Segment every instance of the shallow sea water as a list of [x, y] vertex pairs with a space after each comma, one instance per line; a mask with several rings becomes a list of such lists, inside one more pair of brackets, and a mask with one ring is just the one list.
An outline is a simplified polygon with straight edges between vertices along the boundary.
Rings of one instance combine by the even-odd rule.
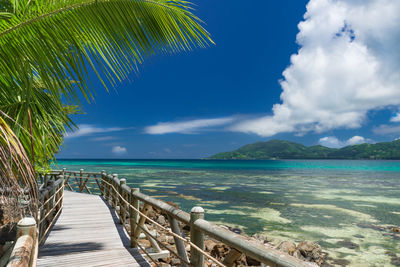
[[[66, 168], [70, 170], [78, 170], [82, 168], [88, 171], [96, 171], [105, 170], [109, 173], [118, 173], [120, 178], [126, 178], [130, 187], [139, 187], [142, 192], [157, 198], [178, 203], [183, 210], [190, 211], [191, 207], [199, 205], [205, 209], [207, 220], [240, 228], [248, 234], [262, 233], [275, 242], [286, 239], [297, 241], [310, 240], [319, 243], [332, 259], [340, 259], [342, 263], [348, 262], [348, 266], [394, 266], [394, 257], [400, 257], [400, 234], [392, 232], [392, 226], [400, 226], [400, 161], [361, 161], [315, 160], [237, 161], [190, 160], [59, 160], [57, 168]], [[359, 246], [355, 248], [347, 248], [342, 245], [342, 241], [351, 241]]]

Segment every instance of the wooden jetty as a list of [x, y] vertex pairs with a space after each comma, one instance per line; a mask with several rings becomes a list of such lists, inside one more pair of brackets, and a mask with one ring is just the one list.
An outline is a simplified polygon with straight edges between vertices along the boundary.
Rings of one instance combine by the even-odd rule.
[[[281, 267], [310, 267], [315, 265], [301, 260], [213, 224], [205, 220], [202, 207], [195, 207], [188, 213], [164, 202], [141, 193], [138, 188], [130, 188], [124, 179], [119, 179], [117, 174], [112, 175], [105, 172], [68, 171], [64, 169], [40, 176], [38, 214], [36, 218], [24, 218], [18, 223], [16, 241], [7, 250], [0, 259], [0, 267], [63, 266], [161, 266], [158, 260], [171, 256], [179, 260], [173, 264], [183, 267], [193, 266], [197, 267], [212, 266], [231, 267], [244, 254], [260, 262], [260, 266]], [[207, 237], [223, 243], [230, 248], [229, 253], [223, 258], [216, 258], [206, 252], [204, 242]], [[161, 225], [147, 215], [153, 209], [167, 218], [169, 226]], [[167, 245], [161, 241], [157, 231], [162, 231], [164, 235], [173, 236], [173, 245]], [[191, 228], [189, 237], [185, 236], [182, 231], [183, 225]], [[147, 244], [152, 246], [144, 247], [140, 239], [147, 238]]]
[[137, 267], [140, 266], [148, 267], [149, 265], [136, 248], [129, 248], [130, 244], [129, 237], [123, 226], [121, 225], [115, 213], [111, 208], [100, 196], [74, 192], [65, 191], [63, 210], [42, 247], [40, 247], [37, 263], [38, 267], [53, 267], [56, 262], [58, 266], [127, 266]]

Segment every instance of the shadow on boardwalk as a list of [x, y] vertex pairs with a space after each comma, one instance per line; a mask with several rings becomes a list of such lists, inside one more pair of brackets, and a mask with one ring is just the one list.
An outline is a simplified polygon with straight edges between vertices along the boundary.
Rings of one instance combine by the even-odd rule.
[[48, 236], [44, 245], [40, 247], [37, 265], [40, 266], [129, 266], [139, 266], [150, 267], [148, 263], [136, 249], [129, 248], [130, 244], [129, 238], [125, 230], [119, 221], [115, 213], [104, 199], [98, 196], [65, 191], [64, 196], [64, 204], [63, 209], [53, 228]]

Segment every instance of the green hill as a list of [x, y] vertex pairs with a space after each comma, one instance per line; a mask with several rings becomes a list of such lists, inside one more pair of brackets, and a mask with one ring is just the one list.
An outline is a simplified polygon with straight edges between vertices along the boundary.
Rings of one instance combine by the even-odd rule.
[[373, 144], [364, 144], [348, 146], [338, 149], [325, 147], [320, 145], [307, 147], [301, 144], [288, 141], [278, 140], [273, 140], [265, 142], [258, 142], [244, 146], [234, 151], [219, 153], [209, 158], [212, 159], [400, 159], [400, 140], [396, 140], [392, 142], [385, 142]]

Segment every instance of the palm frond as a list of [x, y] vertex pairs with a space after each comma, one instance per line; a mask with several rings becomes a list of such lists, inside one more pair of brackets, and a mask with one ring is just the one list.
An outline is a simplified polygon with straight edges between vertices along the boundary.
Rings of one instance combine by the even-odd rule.
[[[61, 92], [69, 101], [78, 102], [78, 96], [75, 85], [70, 80], [80, 81], [76, 85], [88, 99], [93, 96], [89, 71], [93, 71], [105, 87], [113, 86], [117, 82], [128, 77], [129, 73], [136, 70], [138, 64], [142, 63], [145, 57], [159, 53], [172, 53], [190, 50], [195, 47], [203, 47], [212, 42], [206, 30], [202, 27], [198, 18], [190, 12], [191, 7], [188, 2], [179, 0], [70, 0], [60, 1], [46, 0], [42, 1], [14, 0], [13, 17], [0, 20], [0, 80], [8, 84], [21, 84], [25, 74], [40, 76], [49, 92], [59, 97]], [[10, 12], [9, 6], [6, 12]]]
[[30, 161], [24, 149], [19, 140], [12, 130], [3, 118], [5, 114], [0, 114], [0, 158], [2, 159], [0, 162], [0, 188], [3, 194], [8, 192], [12, 197], [17, 198], [24, 194], [27, 189], [32, 200], [37, 198], [37, 186], [35, 177], [35, 173], [30, 163]]

